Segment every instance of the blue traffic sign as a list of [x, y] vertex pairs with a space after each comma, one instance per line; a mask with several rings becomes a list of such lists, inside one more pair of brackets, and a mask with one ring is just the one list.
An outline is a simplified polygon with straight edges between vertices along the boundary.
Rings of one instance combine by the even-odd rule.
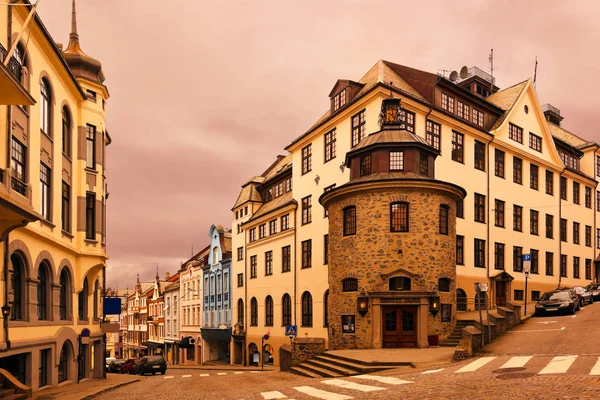
[[297, 326], [295, 325], [289, 325], [285, 326], [285, 335], [289, 337], [293, 337], [297, 336]]
[[523, 254], [523, 261], [531, 261], [531, 254]]

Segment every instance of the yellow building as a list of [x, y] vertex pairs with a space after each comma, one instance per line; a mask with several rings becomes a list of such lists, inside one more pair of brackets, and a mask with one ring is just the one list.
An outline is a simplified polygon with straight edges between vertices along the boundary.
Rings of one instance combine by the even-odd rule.
[[[562, 128], [560, 111], [551, 105], [541, 106], [531, 79], [501, 90], [494, 85], [490, 76], [477, 68], [466, 69], [460, 78], [453, 81], [441, 76], [380, 60], [358, 81], [338, 80], [329, 94], [329, 109], [311, 128], [286, 147], [288, 155], [279, 157], [264, 173], [249, 180], [243, 187], [234, 206], [232, 275], [237, 276], [233, 290], [233, 316], [239, 327], [232, 346], [232, 362], [251, 362], [264, 334], [270, 334], [267, 342], [278, 365], [278, 347], [290, 341], [284, 334], [284, 325], [298, 325], [298, 338], [328, 338], [328, 330], [341, 330], [343, 326], [328, 326], [328, 289], [343, 282], [332, 282], [328, 272], [328, 218], [318, 200], [324, 193], [349, 182], [350, 173], [345, 164], [346, 154], [372, 133], [379, 131], [379, 116], [383, 100], [391, 96], [401, 99], [405, 127], [440, 152], [435, 162], [436, 179], [464, 188], [467, 194], [463, 203], [456, 206], [456, 282], [451, 282], [456, 298], [448, 318], [455, 318], [457, 312], [476, 309], [474, 282], [489, 283], [488, 306], [535, 300], [545, 291], [564, 286], [584, 285], [600, 277], [597, 260], [600, 243], [600, 204], [597, 183], [600, 178], [600, 147]], [[525, 290], [524, 253], [532, 255], [527, 294]]]
[[[0, 367], [6, 369], [33, 390], [93, 377], [102, 377], [104, 353], [100, 323], [102, 316], [101, 293], [105, 286], [106, 240], [105, 213], [106, 185], [105, 148], [110, 142], [105, 121], [105, 106], [108, 95], [100, 62], [86, 55], [81, 49], [77, 32], [75, 6], [73, 1], [72, 30], [66, 50], [54, 41], [37, 14], [24, 26], [32, 6], [25, 0], [12, 5], [0, 5], [0, 60], [9, 59], [8, 68], [1, 67], [0, 90], [3, 94], [0, 109], [0, 196], [2, 200], [1, 218], [3, 225], [3, 271], [0, 292], [3, 306], [11, 307], [4, 320], [0, 342]], [[5, 57], [15, 41], [16, 46], [10, 58]], [[11, 220], [18, 220], [23, 227], [10, 231], [20, 225]], [[4, 97], [8, 92], [14, 95], [12, 99]]]

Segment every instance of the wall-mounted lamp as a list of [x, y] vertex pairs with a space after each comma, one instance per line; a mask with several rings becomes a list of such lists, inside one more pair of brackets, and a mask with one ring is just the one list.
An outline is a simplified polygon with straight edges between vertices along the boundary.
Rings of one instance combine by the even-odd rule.
[[357, 299], [357, 310], [359, 314], [364, 317], [365, 315], [368, 311], [368, 305], [369, 299], [367, 295], [365, 293], [363, 289]]
[[345, 168], [345, 164], [343, 161], [342, 163], [339, 168], [341, 169], [339, 170], [343, 173]]
[[435, 317], [439, 311], [440, 307], [440, 297], [436, 295], [434, 295], [430, 297], [430, 310], [431, 314]]
[[5, 305], [1, 307], [2, 312], [2, 316], [5, 318], [7, 318], [10, 314], [10, 306], [7, 304], [5, 304]]
[[317, 185], [318, 185], [320, 180], [320, 176], [318, 174], [314, 179], [314, 180], [316, 184]]

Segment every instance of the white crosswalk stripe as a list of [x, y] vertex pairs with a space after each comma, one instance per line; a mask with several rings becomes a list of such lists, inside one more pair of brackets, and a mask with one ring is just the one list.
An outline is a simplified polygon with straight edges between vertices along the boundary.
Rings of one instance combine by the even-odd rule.
[[175, 377], [173, 376], [165, 376], [164, 379], [172, 379]]
[[367, 385], [357, 383], [339, 379], [332, 379], [328, 380], [325, 380], [321, 382], [328, 385], [339, 387], [346, 389], [356, 390], [364, 392], [370, 392], [375, 391], [386, 390], [385, 388]]
[[497, 357], [482, 357], [478, 359], [463, 367], [456, 371], [454, 372], [457, 373], [472, 372], [477, 370], [490, 362], [496, 358]]
[[441, 369], [429, 370], [425, 371], [420, 374], [432, 374], [441, 372], [445, 369], [443, 368], [439, 368]]
[[515, 356], [508, 360], [505, 364], [500, 367], [501, 369], [508, 368], [519, 368], [524, 367], [527, 362], [533, 357], [531, 356]]
[[294, 387], [294, 389], [300, 392], [320, 399], [327, 400], [348, 400], [353, 398], [353, 397], [317, 389], [313, 387], [307, 386], [302, 386], [298, 387]]
[[541, 374], [539, 375], [547, 374], [566, 373], [567, 371], [577, 358], [577, 356], [556, 356], [537, 374]]
[[242, 371], [235, 371], [232, 373], [237, 374], [244, 374], [244, 372]]
[[414, 383], [413, 382], [396, 378], [394, 377], [385, 376], [381, 376], [365, 374], [366, 375], [361, 375], [351, 376], [351, 378], [355, 378], [369, 380], [373, 380], [382, 383], [394, 385], [399, 385], [403, 384]]
[[283, 399], [287, 398], [287, 396], [277, 391], [273, 391], [269, 392], [265, 392], [261, 393], [262, 397], [266, 400], [279, 399]]
[[182, 378], [187, 378], [191, 377], [191, 375], [182, 375]]
[[210, 375], [205, 373], [204, 374], [200, 374], [200, 377], [207, 377]]
[[598, 357], [598, 359], [596, 363], [590, 372], [589, 376], [590, 375], [600, 375], [600, 357]]
[[217, 373], [217, 375], [222, 376], [223, 375], [227, 375], [227, 373]]

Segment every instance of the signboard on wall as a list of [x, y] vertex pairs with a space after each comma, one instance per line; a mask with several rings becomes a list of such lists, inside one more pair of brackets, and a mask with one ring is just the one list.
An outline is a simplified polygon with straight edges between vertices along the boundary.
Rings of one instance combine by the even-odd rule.
[[451, 322], [452, 314], [452, 304], [442, 304], [441, 307], [441, 322]]
[[106, 315], [120, 315], [122, 310], [121, 305], [121, 298], [117, 297], [108, 297], [104, 298], [103, 306], [105, 316]]
[[351, 334], [355, 333], [355, 316], [356, 315], [353, 314], [349, 315], [343, 315], [341, 316], [342, 322], [342, 333]]

